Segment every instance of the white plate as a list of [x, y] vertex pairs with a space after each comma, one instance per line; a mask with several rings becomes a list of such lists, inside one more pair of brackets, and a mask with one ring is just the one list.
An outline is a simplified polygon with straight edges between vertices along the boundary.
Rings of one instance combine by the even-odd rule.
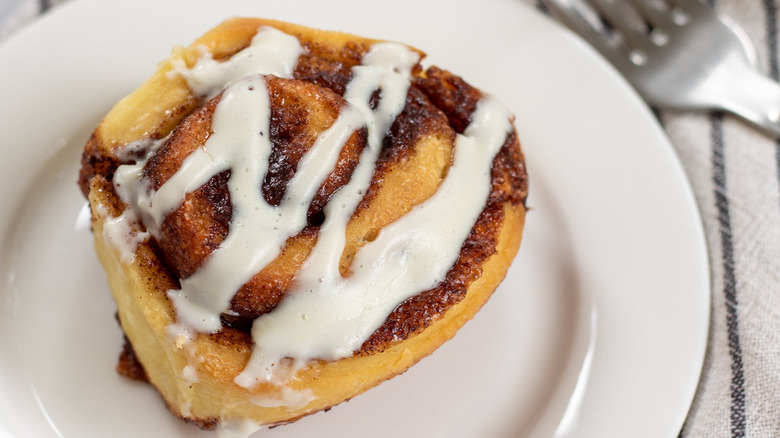
[[115, 101], [141, 83], [175, 44], [186, 44], [222, 19], [235, 15], [256, 15], [406, 42], [427, 50], [433, 63], [456, 72], [475, 85], [497, 95], [515, 112], [531, 175], [531, 211], [521, 252], [507, 279], [481, 313], [456, 338], [408, 372], [332, 410], [256, 436], [384, 437], [659, 436], [675, 436], [683, 421], [696, 386], [706, 342], [709, 305], [709, 274], [704, 240], [695, 203], [676, 156], [648, 110], [618, 76], [579, 41], [516, 0], [381, 1], [349, 0], [327, 1], [132, 1], [79, 0], [57, 9], [0, 46], [0, 137], [3, 141], [0, 183], [5, 207], [0, 212], [0, 303], [0, 434], [22, 437], [204, 437], [213, 435], [173, 419], [151, 387], [121, 379], [113, 370], [122, 341], [103, 274], [95, 259], [76, 184], [80, 150], [94, 126]]

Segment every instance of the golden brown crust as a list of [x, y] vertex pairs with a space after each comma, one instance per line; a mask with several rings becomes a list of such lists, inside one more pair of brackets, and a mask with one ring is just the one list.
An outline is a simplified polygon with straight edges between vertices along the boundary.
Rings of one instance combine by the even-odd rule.
[[148, 377], [141, 363], [138, 359], [132, 346], [132, 345], [125, 335], [122, 352], [120, 354], [119, 360], [116, 367], [117, 373], [132, 380], [148, 382]]
[[[216, 334], [199, 334], [187, 348], [165, 332], [176, 319], [166, 291], [178, 288], [178, 281], [193, 274], [228, 234], [232, 213], [228, 184], [231, 169], [218, 173], [199, 189], [187, 195], [183, 204], [164, 219], [158, 238], [139, 245], [134, 264], [124, 266], [102, 235], [105, 218], [117, 216], [124, 208], [110, 181], [118, 165], [138, 158], [119, 153], [123, 146], [142, 139], [166, 139], [160, 151], [147, 163], [143, 174], [157, 189], [175, 173], [187, 155], [204, 144], [211, 134], [211, 121], [220, 96], [206, 102], [193, 95], [179, 76], [170, 74], [172, 60], [164, 62], [150, 80], [116, 106], [94, 132], [83, 153], [79, 185], [92, 204], [96, 250], [107, 272], [119, 310], [119, 319], [150, 380], [176, 415], [209, 429], [225, 418], [249, 417], [267, 424], [283, 424], [339, 403], [407, 369], [450, 337], [480, 308], [503, 277], [519, 245], [524, 222], [527, 179], [517, 135], [512, 130], [493, 162], [489, 197], [456, 262], [439, 285], [402, 302], [353, 357], [331, 362], [316, 362], [300, 372], [291, 387], [316, 391], [317, 399], [299, 409], [215, 405], [218, 400], [204, 400], [198, 394], [218, 392], [221, 399], [240, 400], [279, 392], [267, 384], [249, 392], [232, 381], [245, 366], [253, 345], [248, 333], [252, 320], [274, 308], [282, 300], [317, 239], [323, 206], [349, 179], [367, 139], [365, 129], [357, 131], [343, 149], [334, 172], [323, 183], [309, 209], [307, 227], [288, 240], [279, 257], [251, 279], [235, 295], [222, 321], [227, 325]], [[386, 138], [369, 188], [349, 222], [341, 265], [342, 275], [349, 276], [352, 259], [361, 246], [375, 238], [380, 230], [432, 195], [449, 170], [457, 133], [462, 133], [483, 94], [462, 79], [434, 66], [424, 71], [419, 64], [412, 69], [413, 77], [404, 110], [395, 120]], [[192, 66], [202, 45], [217, 59], [225, 59], [247, 46], [260, 25], [270, 25], [297, 37], [305, 49], [291, 79], [266, 77], [271, 99], [271, 159], [261, 191], [268, 204], [279, 205], [302, 157], [320, 133], [334, 122], [345, 101], [340, 97], [351, 77], [351, 71], [375, 40], [260, 19], [234, 19], [216, 27], [186, 49], [177, 49], [171, 57]], [[199, 381], [188, 386], [182, 383], [181, 370], [194, 360]], [[133, 355], [125, 351], [124, 371], [138, 376], [138, 370], [131, 367]]]

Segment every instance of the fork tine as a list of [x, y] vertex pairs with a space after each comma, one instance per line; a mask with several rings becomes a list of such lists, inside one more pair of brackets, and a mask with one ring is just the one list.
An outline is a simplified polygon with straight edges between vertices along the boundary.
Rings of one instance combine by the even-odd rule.
[[627, 0], [633, 5], [643, 18], [647, 20], [654, 28], [669, 28], [675, 25], [675, 23], [671, 16], [671, 11], [664, 11], [647, 0]]
[[570, 0], [543, 0], [543, 1], [552, 14], [557, 17], [560, 21], [588, 42], [591, 46], [595, 48], [614, 65], [620, 70], [624, 71], [628, 70], [631, 66], [626, 53], [622, 53], [618, 48], [611, 46], [607, 43], [604, 35], [591, 23], [583, 16], [582, 12], [575, 7]]
[[700, 13], [711, 13], [713, 9], [699, 0], [668, 0], [672, 5], [677, 7], [681, 9], [686, 12], [689, 12], [693, 14]]
[[[618, 30], [628, 45], [633, 49], [638, 49], [641, 51], [645, 51], [650, 43], [648, 37], [647, 30], [640, 30], [637, 25], [642, 21], [638, 19], [643, 18], [638, 10], [627, 7], [627, 3], [611, 0], [589, 0], [589, 2], [600, 15], [607, 21], [609, 25]], [[631, 17], [631, 12], [635, 13], [635, 17]], [[631, 19], [636, 17], [636, 21]]]

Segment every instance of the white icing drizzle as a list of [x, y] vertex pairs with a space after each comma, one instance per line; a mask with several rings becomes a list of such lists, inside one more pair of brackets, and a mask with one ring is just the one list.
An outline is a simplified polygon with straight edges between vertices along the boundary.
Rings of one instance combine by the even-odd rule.
[[133, 209], [127, 207], [119, 216], [113, 217], [110, 216], [106, 207], [102, 204], [98, 204], [96, 213], [103, 218], [103, 225], [102, 234], [105, 241], [119, 252], [120, 262], [124, 264], [132, 264], [135, 260], [138, 247], [141, 243], [148, 240], [150, 236], [148, 232], [138, 229], [139, 221]]
[[115, 151], [115, 157], [121, 162], [128, 162], [137, 160], [137, 159], [146, 157], [154, 153], [163, 145], [162, 141], [149, 138], [143, 138], [127, 144]]
[[238, 289], [278, 256], [286, 240], [304, 227], [309, 204], [337, 161], [341, 148], [353, 131], [362, 125], [359, 113], [351, 108], [346, 108], [330, 128], [320, 135], [311, 149], [301, 161], [280, 205], [272, 206], [263, 199], [258, 189], [267, 169], [271, 146], [269, 135], [270, 112], [266, 88], [262, 76], [250, 76], [235, 82], [225, 91], [213, 117], [213, 133], [202, 149], [198, 149], [186, 159], [181, 169], [153, 195], [152, 215], [158, 227], [166, 212], [180, 204], [184, 194], [202, 185], [212, 176], [225, 169], [233, 169], [228, 185], [233, 205], [233, 215], [230, 231], [218, 250], [213, 253], [196, 273], [181, 281], [181, 291], [172, 291], [169, 295], [177, 309], [178, 318], [200, 331], [213, 333], [221, 328], [220, 317], [229, 307], [230, 301]]
[[[98, 205], [98, 213], [104, 217], [103, 228], [103, 237], [109, 244], [119, 252], [121, 263], [130, 264], [135, 261], [137, 249], [140, 244], [149, 240], [152, 234], [149, 229], [141, 231], [138, 224], [145, 222], [138, 217], [145, 211], [137, 206], [137, 198], [145, 190], [138, 190], [144, 164], [137, 164], [120, 165], [115, 172], [113, 179], [114, 187], [119, 197], [128, 205], [118, 217], [110, 217], [106, 206]], [[128, 161], [136, 157], [143, 157], [140, 163], [145, 163], [146, 159], [155, 153], [164, 142], [147, 139], [143, 139], [129, 144], [117, 151], [116, 157], [122, 161]]]
[[210, 98], [222, 91], [226, 84], [251, 74], [273, 75], [286, 78], [291, 77], [302, 49], [297, 38], [282, 32], [272, 27], [263, 26], [259, 28], [249, 47], [237, 53], [226, 61], [218, 61], [213, 59], [211, 53], [205, 48], [201, 48], [201, 56], [192, 68], [187, 68], [182, 59], [174, 61], [172, 73], [180, 75], [185, 78], [191, 90], [198, 95]]
[[296, 368], [305, 365], [305, 361], [314, 358], [333, 360], [350, 356], [377, 329], [400, 302], [438, 284], [457, 259], [460, 249], [484, 205], [490, 190], [490, 170], [493, 157], [503, 144], [510, 126], [506, 110], [493, 99], [484, 99], [480, 104], [465, 134], [457, 139], [454, 161], [446, 178], [433, 196], [393, 223], [383, 228], [375, 240], [365, 245], [355, 256], [350, 277], [345, 279], [339, 275], [338, 262], [344, 244], [335, 237], [344, 235], [345, 215], [328, 216], [336, 225], [325, 223], [314, 250], [296, 279], [297, 286], [277, 308], [254, 321], [251, 335], [255, 344], [250, 362], [237, 380], [240, 385], [250, 387], [259, 381], [282, 382], [286, 377], [276, 375], [281, 358], [296, 358]]
[[275, 396], [252, 396], [250, 399], [253, 404], [263, 407], [271, 408], [280, 407], [284, 407], [290, 410], [298, 409], [304, 407], [312, 401], [316, 399], [312, 390], [308, 388], [298, 390], [284, 385], [285, 381], [279, 385], [279, 394]]
[[191, 384], [199, 382], [198, 374], [197, 373], [197, 369], [195, 365], [189, 362], [184, 368], [182, 372], [182, 377], [187, 384]]
[[263, 425], [248, 419], [244, 419], [242, 420], [222, 420], [217, 424], [215, 432], [218, 438], [245, 438], [255, 433], [256, 432], [265, 428]]
[[[206, 144], [187, 157], [179, 170], [155, 192], [150, 192], [140, 175], [145, 161], [117, 170], [118, 195], [138, 212], [148, 230], [155, 234], [166, 214], [179, 206], [186, 195], [223, 170], [232, 169], [228, 186], [233, 204], [233, 217], [227, 238], [194, 275], [181, 281], [182, 289], [169, 292], [178, 320], [170, 332], [182, 342], [188, 342], [190, 330], [213, 332], [221, 328], [219, 318], [238, 289], [278, 256], [286, 240], [304, 228], [309, 205], [321, 184], [334, 167], [340, 152], [351, 133], [365, 126], [368, 130], [368, 143], [349, 182], [333, 195], [324, 209], [325, 218], [313, 250], [296, 277], [294, 287], [274, 310], [256, 319], [252, 327], [253, 353], [248, 365], [235, 382], [249, 389], [260, 381], [280, 385], [279, 398], [252, 400], [262, 406], [303, 406], [314, 398], [310, 391], [295, 391], [284, 385], [311, 359], [334, 360], [352, 355], [401, 301], [437, 285], [456, 261], [461, 247], [489, 197], [491, 164], [511, 128], [507, 110], [491, 98], [482, 99], [465, 133], [457, 137], [453, 162], [443, 183], [432, 197], [381, 231], [375, 240], [362, 247], [355, 256], [348, 279], [339, 274], [339, 261], [345, 245], [345, 230], [350, 217], [369, 187], [384, 136], [405, 105], [411, 70], [419, 60], [418, 54], [397, 43], [376, 43], [355, 68], [344, 97], [348, 102], [334, 123], [302, 158], [279, 206], [270, 206], [258, 190], [267, 170], [271, 146], [269, 134], [270, 112], [264, 74], [290, 78], [302, 49], [295, 38], [272, 28], [262, 27], [250, 46], [225, 62], [217, 62], [206, 54], [189, 70], [179, 63], [174, 71], [183, 76], [195, 93], [212, 96], [226, 87], [212, 119], [212, 134]], [[381, 90], [378, 107], [373, 111], [368, 104], [374, 91]]]

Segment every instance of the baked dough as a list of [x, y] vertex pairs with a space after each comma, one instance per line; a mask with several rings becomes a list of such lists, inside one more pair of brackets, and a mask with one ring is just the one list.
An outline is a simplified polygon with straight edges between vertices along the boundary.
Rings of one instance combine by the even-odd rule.
[[[227, 91], [203, 92], [187, 77], [206, 58], [217, 64], [241, 57], [259, 32], [272, 28], [298, 40], [301, 52], [289, 78], [271, 74], [256, 79], [268, 88], [271, 150], [259, 194], [269, 206], [281, 205], [305, 155], [351, 105], [345, 97], [368, 53], [381, 42], [342, 33], [321, 31], [276, 21], [239, 17], [222, 23], [186, 48], [176, 48], [141, 87], [118, 103], [98, 126], [85, 147], [79, 183], [92, 208], [92, 225], [96, 249], [118, 309], [118, 318], [130, 346], [124, 357], [136, 357], [143, 376], [157, 389], [174, 415], [207, 429], [248, 427], [255, 428], [284, 424], [349, 399], [402, 372], [444, 343], [483, 306], [505, 275], [520, 244], [526, 209], [527, 177], [515, 127], [508, 126], [485, 172], [487, 196], [476, 206], [476, 218], [460, 241], [445, 274], [431, 287], [419, 290], [395, 304], [379, 325], [349, 353], [331, 357], [283, 358], [277, 365], [291, 367], [286, 374], [249, 385], [239, 384], [256, 346], [252, 337], [254, 321], [274, 313], [295, 292], [299, 273], [314, 249], [327, 215], [327, 205], [352, 179], [371, 142], [371, 127], [354, 128], [340, 145], [335, 164], [306, 207], [302, 229], [288, 236], [276, 256], [234, 292], [223, 312], [218, 315], [218, 330], [203, 330], [184, 321], [172, 298], [218, 252], [231, 231], [236, 214], [228, 183], [236, 169], [230, 168], [213, 175], [196, 190], [188, 191], [181, 203], [155, 220], [131, 201], [123, 175], [129, 167], [136, 170], [145, 190], [155, 193], [181, 170], [184, 161], [215, 135], [215, 113]], [[337, 272], [346, 281], [357, 275], [356, 256], [385, 230], [434, 197], [448, 177], [454, 177], [455, 153], [485, 95], [458, 77], [437, 67], [422, 68], [423, 52], [405, 45], [402, 52], [417, 59], [409, 65], [404, 106], [380, 137], [381, 143], [371, 181], [348, 218]], [[377, 87], [366, 104], [375, 111], [391, 91]], [[461, 215], [460, 210], [437, 212], [442, 217]]]

